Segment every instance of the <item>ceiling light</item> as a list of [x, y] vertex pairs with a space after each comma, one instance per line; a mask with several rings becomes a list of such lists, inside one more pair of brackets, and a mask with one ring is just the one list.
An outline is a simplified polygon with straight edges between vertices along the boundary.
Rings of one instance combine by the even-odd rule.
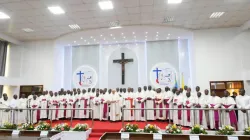
[[83, 41], [86, 42], [86, 40]]
[[75, 24], [73, 24], [68, 26], [72, 29], [80, 29], [79, 25]]
[[100, 36], [102, 36], [101, 34]]
[[170, 36], [170, 34], [167, 35]]
[[96, 39], [93, 40], [96, 41]]
[[23, 28], [22, 30], [26, 32], [34, 32], [34, 30], [29, 28]]
[[159, 33], [158, 31], [157, 34]]
[[168, 0], [168, 4], [177, 4], [182, 2], [182, 0]]
[[89, 41], [88, 44], [90, 44]]
[[61, 7], [57, 6], [51, 6], [53, 7], [48, 7], [49, 11], [54, 14], [59, 15], [60, 14], [64, 14], [65, 12]]
[[83, 39], [81, 36], [81, 41]]
[[226, 12], [215, 12], [211, 14], [210, 18], [219, 18]]
[[136, 36], [133, 37], [136, 38]]
[[145, 36], [146, 38], [148, 37], [146, 36]]
[[120, 33], [123, 35], [125, 33]]
[[76, 43], [76, 41], [73, 42]]
[[168, 39], [169, 39], [169, 37], [165, 38]]
[[102, 40], [107, 40], [105, 38]]
[[115, 8], [113, 6], [113, 5], [112, 1], [108, 0], [100, 0], [98, 4], [99, 4], [99, 7], [103, 10], [107, 10]]
[[135, 34], [135, 32], [132, 33]]
[[2, 12], [0, 12], [0, 19], [9, 19], [10, 17], [6, 14]]
[[125, 36], [122, 38], [127, 38]]
[[118, 43], [118, 41], [115, 42]]
[[113, 39], [115, 39], [114, 37]]
[[94, 38], [92, 36], [89, 38]]
[[158, 36], [158, 35], [159, 34], [155, 35]]
[[147, 34], [149, 32], [144, 32]]
[[165, 17], [163, 21], [163, 23], [173, 22], [174, 21], [174, 17], [168, 16], [170, 17]]
[[112, 36], [112, 34], [109, 35]]
[[180, 39], [180, 37], [177, 38]]
[[155, 39], [158, 40], [158, 38]]

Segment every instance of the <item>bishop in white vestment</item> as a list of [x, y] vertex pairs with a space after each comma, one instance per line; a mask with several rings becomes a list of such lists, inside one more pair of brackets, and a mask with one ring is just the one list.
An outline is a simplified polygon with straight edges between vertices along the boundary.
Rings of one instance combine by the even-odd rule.
[[[61, 95], [59, 97], [59, 106], [60, 104], [59, 109], [65, 109], [67, 106], [67, 96], [65, 91], [61, 92]], [[61, 118], [65, 118], [66, 114], [66, 111], [64, 110], [59, 110], [59, 114], [58, 117], [60, 119]]]
[[173, 101], [173, 105], [174, 109], [178, 109], [176, 110], [174, 110], [173, 113], [173, 123], [176, 124], [180, 125], [182, 124], [183, 114], [182, 110], [183, 106], [182, 108], [183, 102], [183, 97], [184, 96], [180, 95], [180, 91], [177, 90], [176, 92], [176, 96], [174, 96]]
[[67, 109], [69, 110], [66, 110], [66, 118], [70, 118], [73, 117], [73, 112], [75, 101], [75, 97], [73, 96], [73, 92], [70, 92], [70, 93], [67, 98]]
[[21, 110], [27, 108], [27, 104], [28, 100], [25, 98], [25, 94], [22, 94], [21, 97], [18, 102], [19, 113], [18, 120], [18, 124], [21, 124], [27, 122], [27, 116], [28, 118], [27, 114], [27, 110]]
[[110, 100], [110, 115], [109, 113], [110, 117], [110, 121], [116, 121], [121, 120], [121, 98], [120, 98], [118, 93], [114, 90], [112, 90], [112, 94], [109, 96]]
[[[219, 123], [220, 117], [220, 112], [217, 110], [210, 110], [209, 113], [210, 125], [210, 129], [219, 129], [219, 127], [220, 121]], [[221, 98], [217, 96], [216, 95], [214, 91], [213, 91], [211, 95], [213, 95], [209, 98], [208, 103], [208, 107], [211, 108], [218, 109], [221, 105]]]
[[17, 124], [18, 122], [18, 116], [19, 118], [18, 109], [18, 102], [17, 95], [15, 95], [14, 94], [13, 99], [11, 99], [9, 106], [12, 108], [11, 113], [11, 121], [13, 124]]
[[[164, 108], [173, 108], [173, 94], [169, 87], [165, 87], [164, 97], [163, 98]], [[172, 120], [173, 118], [173, 114], [172, 116], [173, 110], [164, 110], [164, 118]]]
[[8, 97], [6, 93], [4, 93], [2, 98], [0, 100], [0, 108], [5, 108], [5, 110], [0, 110], [0, 117], [1, 117], [0, 121], [0, 125], [2, 125], [6, 122], [10, 122], [10, 110]]
[[47, 110], [44, 110], [45, 109], [47, 109], [48, 105], [48, 96], [44, 94], [41, 96], [40, 97], [40, 104], [42, 110], [40, 110], [40, 119], [44, 119], [47, 118]]
[[93, 119], [97, 119], [100, 120], [100, 111], [103, 111], [101, 110], [100, 110], [100, 106], [101, 100], [99, 96], [99, 92], [97, 89], [96, 93], [97, 91], [96, 95], [97, 96], [93, 98], [95, 99], [92, 100], [93, 107], [92, 107], [94, 112], [93, 117]]
[[[190, 127], [194, 126], [194, 111], [192, 110], [184, 110], [183, 113], [183, 118], [184, 122], [183, 120], [184, 124], [182, 125], [186, 126], [189, 126]], [[186, 97], [184, 99], [183, 104], [184, 108], [188, 109], [193, 108], [194, 108], [195, 100], [193, 97], [192, 95], [191, 97], [191, 90], [189, 87], [186, 93]], [[184, 94], [183, 96], [185, 96]]]
[[[148, 86], [148, 87], [148, 91], [146, 86], [145, 85], [144, 87], [144, 91], [146, 102], [146, 108], [149, 109], [154, 109], [154, 99], [153, 101], [155, 94], [155, 92], [153, 91], [151, 86]], [[155, 120], [155, 113], [157, 113], [153, 110], [146, 110], [147, 118], [145, 119], [150, 120]]]
[[[155, 102], [155, 108], [164, 108], [163, 105], [163, 98], [164, 98], [161, 88], [157, 88], [156, 91], [155, 98], [154, 96]], [[156, 119], [163, 120], [164, 118], [163, 119], [163, 114], [164, 110], [155, 110], [156, 112]]]
[[224, 91], [224, 97], [222, 98], [222, 102], [221, 107], [224, 109], [229, 109], [227, 110], [223, 110], [222, 113], [223, 118], [222, 121], [222, 125], [230, 125], [236, 128], [237, 128], [237, 121], [236, 114], [234, 110], [230, 110], [233, 109], [234, 109], [234, 108], [236, 104], [236, 103], [233, 98], [229, 96], [231, 94], [227, 91]]
[[135, 103], [135, 108], [138, 109], [142, 109], [142, 110], [135, 110], [135, 120], [138, 121], [145, 121], [145, 110], [144, 111], [143, 109], [145, 109], [145, 94], [141, 91], [141, 86], [140, 88], [139, 86], [138, 91], [135, 95], [134, 97]]
[[[245, 91], [244, 89], [240, 89], [240, 95], [236, 97], [236, 101], [237, 107], [238, 109], [242, 109], [238, 111], [238, 129], [239, 131], [243, 131], [244, 129], [248, 127], [248, 123], [246, 122], [250, 119], [249, 115], [247, 119], [247, 110], [244, 109], [250, 109], [250, 96], [246, 95], [245, 96]], [[248, 114], [250, 114], [250, 111], [248, 111]]]
[[[126, 94], [125, 92], [124, 99], [124, 103], [123, 101], [124, 108], [131, 109], [129, 108], [134, 108], [134, 97], [132, 93], [130, 88], [128, 88], [128, 92]], [[132, 121], [134, 118], [134, 110], [124, 110], [124, 116], [123, 116], [125, 121]], [[125, 91], [126, 93], [126, 90]]]
[[38, 100], [36, 95], [33, 95], [33, 100], [32, 98], [30, 102], [30, 106], [32, 109], [36, 109], [31, 111], [32, 112], [30, 117], [32, 118], [29, 118], [29, 122], [32, 123], [37, 123], [39, 120], [40, 119], [37, 113], [39, 111], [37, 110], [40, 106], [40, 101]]
[[[199, 125], [203, 126], [204, 130], [205, 129], [209, 128], [207, 126], [207, 124], [205, 112], [204, 110], [195, 110], [195, 118], [196, 116], [195, 120], [195, 124], [199, 124]], [[198, 91], [197, 96], [195, 99], [195, 108], [205, 108], [207, 107], [206, 103], [204, 99], [205, 98], [201, 96], [201, 92], [199, 92]]]

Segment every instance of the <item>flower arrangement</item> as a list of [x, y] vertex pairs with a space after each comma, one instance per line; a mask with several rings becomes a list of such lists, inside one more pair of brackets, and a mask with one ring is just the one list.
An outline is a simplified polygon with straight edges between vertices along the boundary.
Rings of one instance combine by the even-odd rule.
[[73, 127], [73, 131], [87, 131], [89, 128], [88, 124], [84, 123], [86, 124], [76, 124], [74, 128]]
[[201, 126], [196, 124], [197, 125], [195, 125], [191, 128], [191, 132], [189, 133], [194, 134], [207, 134], [206, 130]]
[[231, 135], [235, 134], [235, 130], [234, 127], [233, 127], [229, 125], [226, 125], [221, 128], [221, 126], [218, 131], [215, 133], [218, 135]]
[[182, 134], [182, 127], [181, 126], [177, 126], [176, 124], [171, 125], [170, 123], [167, 127], [166, 125], [166, 133], [175, 134]]
[[8, 123], [10, 122], [5, 122], [2, 127], [2, 129], [17, 129], [17, 125], [16, 124]]
[[161, 129], [155, 125], [148, 124], [144, 127], [144, 131], [142, 132], [149, 133], [159, 133], [157, 132]]
[[123, 127], [122, 132], [138, 132], [139, 127], [138, 126], [137, 124], [133, 124], [127, 123], [129, 124], [126, 124], [124, 128]]
[[25, 123], [21, 125], [20, 129], [23, 130], [34, 130], [35, 128], [34, 124]]
[[54, 130], [61, 131], [69, 131], [70, 130], [70, 126], [66, 123], [61, 123], [63, 124], [57, 124], [54, 128]]
[[51, 125], [49, 123], [41, 121], [41, 123], [40, 121], [36, 128], [38, 130], [50, 130], [51, 129]]
[[244, 129], [244, 133], [242, 134], [246, 135], [250, 135], [250, 127]]

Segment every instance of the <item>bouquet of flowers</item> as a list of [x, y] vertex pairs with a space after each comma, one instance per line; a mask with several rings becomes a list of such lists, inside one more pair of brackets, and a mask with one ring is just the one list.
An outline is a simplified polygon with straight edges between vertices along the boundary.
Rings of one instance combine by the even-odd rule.
[[8, 123], [10, 122], [5, 122], [2, 127], [2, 129], [17, 129], [17, 125], [16, 124]]
[[70, 126], [66, 123], [61, 123], [63, 124], [57, 124], [54, 128], [55, 130], [60, 131], [69, 131], [70, 130]]
[[87, 131], [89, 128], [88, 124], [84, 123], [86, 124], [78, 124], [80, 123], [76, 124], [74, 128], [73, 127], [73, 131]]
[[201, 126], [196, 124], [197, 125], [194, 125], [191, 129], [191, 134], [207, 134], [206, 130]]
[[229, 125], [226, 125], [221, 128], [221, 126], [218, 131], [215, 133], [218, 135], [231, 135], [235, 134], [235, 130], [234, 127], [233, 127]]
[[139, 127], [138, 126], [137, 124], [133, 124], [127, 123], [129, 124], [126, 124], [124, 128], [123, 127], [122, 132], [138, 132]]
[[244, 133], [242, 134], [246, 135], [250, 135], [250, 127], [244, 129]]
[[181, 126], [177, 126], [176, 124], [171, 125], [170, 123], [167, 127], [166, 125], [166, 133], [175, 134], [182, 134], [182, 127]]
[[34, 124], [25, 123], [23, 124], [22, 124], [20, 129], [23, 130], [34, 130], [35, 129]]
[[147, 124], [144, 128], [144, 132], [147, 133], [159, 133], [157, 132], [161, 129], [155, 125]]
[[35, 128], [38, 130], [47, 130], [47, 131], [51, 129], [51, 125], [49, 123], [41, 121], [42, 122], [39, 122], [38, 126]]

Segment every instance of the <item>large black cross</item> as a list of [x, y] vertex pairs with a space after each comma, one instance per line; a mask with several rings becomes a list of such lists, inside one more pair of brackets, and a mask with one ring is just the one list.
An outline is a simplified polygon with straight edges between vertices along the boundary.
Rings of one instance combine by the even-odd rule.
[[126, 84], [125, 83], [125, 64], [129, 62], [133, 62], [133, 59], [125, 59], [124, 57], [124, 53], [121, 53], [121, 59], [113, 60], [113, 63], [117, 63], [121, 64], [122, 68], [122, 85]]

